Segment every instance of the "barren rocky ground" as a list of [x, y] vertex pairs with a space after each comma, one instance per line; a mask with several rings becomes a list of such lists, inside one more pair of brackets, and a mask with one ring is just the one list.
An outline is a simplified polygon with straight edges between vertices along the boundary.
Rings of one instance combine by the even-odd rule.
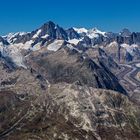
[[140, 52], [139, 39], [140, 38], [139, 33], [130, 33], [124, 37], [124, 33], [117, 34], [113, 33], [105, 33], [101, 32], [96, 29], [90, 30], [85, 33], [80, 33], [72, 28], [65, 30], [52, 22], [46, 23], [38, 29], [29, 33], [19, 33], [0, 37], [0, 140], [140, 140], [140, 95], [139, 66], [140, 60], [139, 56]]

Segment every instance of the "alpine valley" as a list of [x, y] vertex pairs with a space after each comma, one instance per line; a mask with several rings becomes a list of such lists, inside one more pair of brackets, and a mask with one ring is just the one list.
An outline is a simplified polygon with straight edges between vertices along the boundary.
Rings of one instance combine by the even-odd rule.
[[140, 32], [131, 32], [127, 29], [123, 29], [120, 33], [107, 32], [103, 32], [95, 28], [91, 29], [79, 28], [74, 28], [65, 29], [56, 24], [51, 21], [49, 21], [39, 28], [31, 32], [26, 32], [10, 33], [7, 35], [0, 37], [0, 140], [140, 140]]

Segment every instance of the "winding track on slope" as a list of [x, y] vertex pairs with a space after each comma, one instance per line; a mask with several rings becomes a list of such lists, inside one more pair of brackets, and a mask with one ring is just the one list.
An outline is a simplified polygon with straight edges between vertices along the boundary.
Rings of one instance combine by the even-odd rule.
[[[120, 64], [120, 65], [122, 68], [122, 70], [118, 73], [116, 75], [122, 85], [123, 84], [125, 86], [128, 93], [128, 96], [131, 98], [135, 98], [135, 101], [136, 99], [140, 104], [140, 83], [139, 79], [136, 78], [137, 73], [140, 72], [140, 67], [135, 66], [138, 64], [140, 64], [140, 61], [136, 61], [126, 64]], [[137, 99], [136, 98], [137, 96]]]

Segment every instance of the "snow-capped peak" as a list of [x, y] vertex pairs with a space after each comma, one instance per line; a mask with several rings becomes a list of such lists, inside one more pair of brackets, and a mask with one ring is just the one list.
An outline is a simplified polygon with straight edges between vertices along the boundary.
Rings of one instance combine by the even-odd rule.
[[15, 38], [17, 35], [22, 36], [28, 33], [26, 32], [19, 32], [15, 33], [10, 33], [7, 35], [1, 37], [5, 38], [10, 44], [11, 40], [11, 39]]
[[85, 33], [88, 37], [92, 39], [93, 38], [95, 38], [99, 36], [99, 34], [105, 36], [106, 32], [103, 32], [99, 30], [96, 28], [90, 29], [88, 30], [84, 28], [73, 28], [76, 32], [80, 34]]
[[21, 36], [26, 34], [26, 32], [19, 32], [15, 33], [10, 33], [4, 36], [1, 37], [6, 38], [12, 38], [16, 36], [16, 35], [20, 35]]
[[94, 28], [89, 30], [88, 29], [87, 35], [88, 37], [92, 39], [92, 38], [96, 38], [100, 36], [98, 35], [102, 35], [105, 36], [106, 32], [103, 32], [97, 29], [98, 28]]
[[74, 28], [76, 27], [72, 28], [78, 33], [80, 34], [83, 33], [87, 33], [89, 31], [85, 28]]
[[137, 50], [138, 46], [137, 44], [133, 44], [131, 45], [124, 43], [125, 44], [121, 44], [121, 48], [122, 47], [127, 50], [127, 52], [131, 54], [132, 55], [136, 54], [134, 52]]
[[107, 32], [103, 32], [97, 29], [98, 28], [94, 28], [92, 29], [91, 29], [87, 32], [91, 33], [100, 34], [104, 36], [106, 33]]

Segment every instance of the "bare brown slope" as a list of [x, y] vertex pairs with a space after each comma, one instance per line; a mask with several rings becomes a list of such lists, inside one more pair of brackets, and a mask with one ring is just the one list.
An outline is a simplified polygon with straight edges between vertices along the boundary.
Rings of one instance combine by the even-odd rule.
[[28, 140], [26, 139], [35, 140], [98, 140], [116, 140], [121, 139], [132, 140], [140, 140], [140, 112], [139, 107], [130, 102], [127, 97], [121, 94], [117, 93], [113, 91], [102, 90], [79, 86], [63, 83], [58, 83], [60, 84], [51, 85], [46, 94], [41, 94], [35, 93], [39, 96], [29, 95], [23, 98], [11, 91], [1, 91], [0, 94], [1, 105], [0, 112], [0, 139], [5, 140]]

